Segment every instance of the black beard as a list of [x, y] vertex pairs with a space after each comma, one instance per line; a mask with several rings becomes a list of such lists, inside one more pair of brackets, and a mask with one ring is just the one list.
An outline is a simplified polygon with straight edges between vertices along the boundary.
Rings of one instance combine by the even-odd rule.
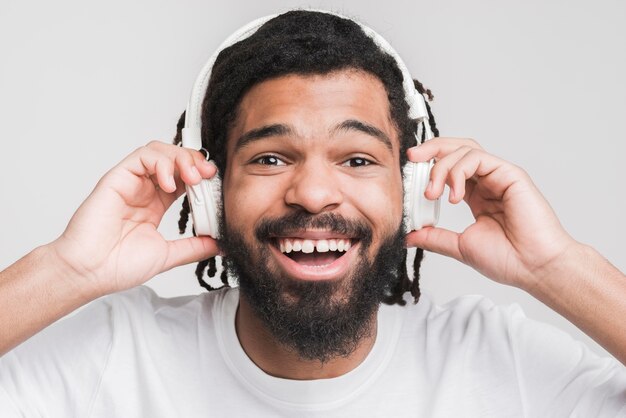
[[[220, 247], [226, 252], [225, 267], [230, 275], [238, 280], [241, 294], [279, 343], [305, 360], [316, 360], [324, 363], [335, 357], [347, 357], [356, 350], [363, 339], [370, 336], [378, 307], [398, 281], [400, 261], [404, 255], [404, 233], [401, 225], [381, 243], [380, 248], [372, 264], [367, 261], [367, 251], [371, 244], [372, 231], [365, 223], [347, 220], [336, 214], [311, 215], [307, 213], [299, 212], [275, 219], [265, 219], [255, 229], [256, 243], [250, 244], [246, 243], [241, 233], [230, 227], [222, 220]], [[272, 257], [268, 246], [272, 241], [272, 236], [283, 236], [290, 231], [314, 228], [323, 229], [357, 238], [361, 246], [358, 256], [358, 264], [352, 276], [339, 281], [323, 282], [294, 280], [270, 268], [265, 261]]]

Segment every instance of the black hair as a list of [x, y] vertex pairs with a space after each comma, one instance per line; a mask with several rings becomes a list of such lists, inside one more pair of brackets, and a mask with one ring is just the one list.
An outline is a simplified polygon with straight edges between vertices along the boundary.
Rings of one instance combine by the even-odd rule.
[[[202, 144], [209, 152], [219, 171], [224, 174], [226, 162], [226, 142], [229, 130], [236, 119], [239, 103], [252, 86], [266, 80], [289, 74], [308, 75], [322, 75], [341, 70], [350, 69], [364, 71], [377, 77], [384, 85], [390, 105], [391, 119], [397, 131], [400, 142], [400, 165], [406, 164], [406, 150], [415, 145], [416, 122], [408, 117], [408, 108], [402, 83], [403, 75], [394, 58], [379, 48], [357, 23], [348, 19], [322, 12], [295, 10], [280, 15], [268, 21], [249, 37], [221, 51], [213, 66], [207, 91], [202, 104]], [[386, 299], [384, 303], [404, 305], [403, 294], [409, 290], [417, 303], [420, 296], [419, 281], [419, 272], [424, 250], [417, 247], [413, 267], [413, 281], [409, 278], [406, 266], [406, 249], [402, 264], [398, 267], [398, 281]], [[198, 262], [196, 273], [200, 285], [208, 290], [216, 289], [202, 279], [206, 268], [208, 277], [214, 277], [217, 271], [215, 257]], [[185, 195], [178, 225], [182, 235], [185, 231], [189, 216], [189, 203]], [[185, 112], [178, 121], [174, 144], [181, 145]], [[427, 102], [430, 126], [435, 136], [440, 135], [430, 108]], [[432, 93], [414, 79], [415, 88], [432, 100]], [[230, 285], [224, 269], [220, 279], [225, 287]]]

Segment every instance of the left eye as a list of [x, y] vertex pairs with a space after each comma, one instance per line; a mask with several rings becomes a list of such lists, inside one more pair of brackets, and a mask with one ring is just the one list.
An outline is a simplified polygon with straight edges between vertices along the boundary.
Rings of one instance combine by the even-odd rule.
[[276, 166], [281, 166], [286, 165], [284, 161], [273, 155], [266, 155], [258, 158], [253, 161], [253, 162], [261, 165]]
[[353, 167], [359, 167], [366, 166], [371, 164], [371, 161], [361, 157], [357, 157], [349, 159], [343, 163], [344, 166]]

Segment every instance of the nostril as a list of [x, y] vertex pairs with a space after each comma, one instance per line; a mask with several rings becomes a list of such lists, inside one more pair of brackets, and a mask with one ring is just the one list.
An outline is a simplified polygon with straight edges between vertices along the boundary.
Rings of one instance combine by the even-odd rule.
[[323, 169], [318, 169], [299, 179], [294, 179], [285, 194], [285, 202], [288, 206], [302, 210], [312, 214], [318, 214], [327, 211], [335, 210], [343, 202], [343, 194], [336, 180], [330, 176], [323, 175]]

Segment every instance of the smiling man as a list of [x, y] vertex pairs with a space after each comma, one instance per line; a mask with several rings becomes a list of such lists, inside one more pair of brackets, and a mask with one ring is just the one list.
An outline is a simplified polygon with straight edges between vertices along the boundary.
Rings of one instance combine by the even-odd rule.
[[[3, 417], [36, 416], [314, 416], [335, 417], [358, 416], [626, 416], [626, 370], [615, 358], [600, 358], [562, 332], [525, 318], [518, 307], [497, 307], [482, 297], [462, 297], [440, 308], [419, 293], [418, 282], [422, 249], [438, 252], [468, 264], [496, 282], [520, 287], [572, 321], [621, 361], [626, 363], [626, 278], [593, 249], [574, 240], [564, 231], [552, 210], [523, 170], [486, 152], [471, 139], [436, 138], [414, 148], [417, 123], [410, 116], [397, 63], [353, 21], [327, 13], [296, 11], [274, 17], [249, 37], [222, 51], [215, 63], [202, 109], [202, 141], [219, 170], [198, 151], [155, 141], [133, 152], [104, 176], [57, 240], [36, 249], [0, 273], [0, 411]], [[414, 161], [437, 160], [424, 196], [432, 200], [441, 196], [445, 185], [450, 186], [450, 203], [467, 203], [476, 221], [461, 233], [430, 227], [405, 234], [402, 168], [408, 159]], [[191, 186], [217, 174], [223, 178], [220, 241], [202, 235], [168, 242], [155, 230], [167, 209]], [[240, 286], [223, 288], [199, 295], [164, 300], [142, 285], [159, 272], [198, 261], [197, 277], [214, 276], [216, 255], [222, 255], [226, 273]], [[406, 245], [418, 247], [413, 283], [406, 274]], [[184, 230], [190, 209], [185, 199], [179, 225]], [[57, 320], [88, 302], [88, 306], [72, 317]], [[174, 144], [181, 143], [182, 117]]]
[[[402, 230], [402, 187], [399, 142], [389, 115], [388, 102], [383, 84], [375, 77], [363, 71], [351, 69], [337, 71], [324, 75], [287, 75], [256, 84], [242, 99], [235, 124], [229, 134], [226, 169], [224, 175], [224, 241], [222, 245], [234, 276], [239, 278], [243, 298], [240, 304], [238, 320], [239, 327], [266, 325], [281, 343], [295, 348], [298, 356], [323, 361], [334, 357], [347, 356], [360, 345], [371, 346], [375, 333], [374, 322], [376, 310], [385, 292], [394, 284], [404, 245]], [[270, 355], [297, 361], [297, 357], [274, 345], [258, 350], [258, 356]]]

